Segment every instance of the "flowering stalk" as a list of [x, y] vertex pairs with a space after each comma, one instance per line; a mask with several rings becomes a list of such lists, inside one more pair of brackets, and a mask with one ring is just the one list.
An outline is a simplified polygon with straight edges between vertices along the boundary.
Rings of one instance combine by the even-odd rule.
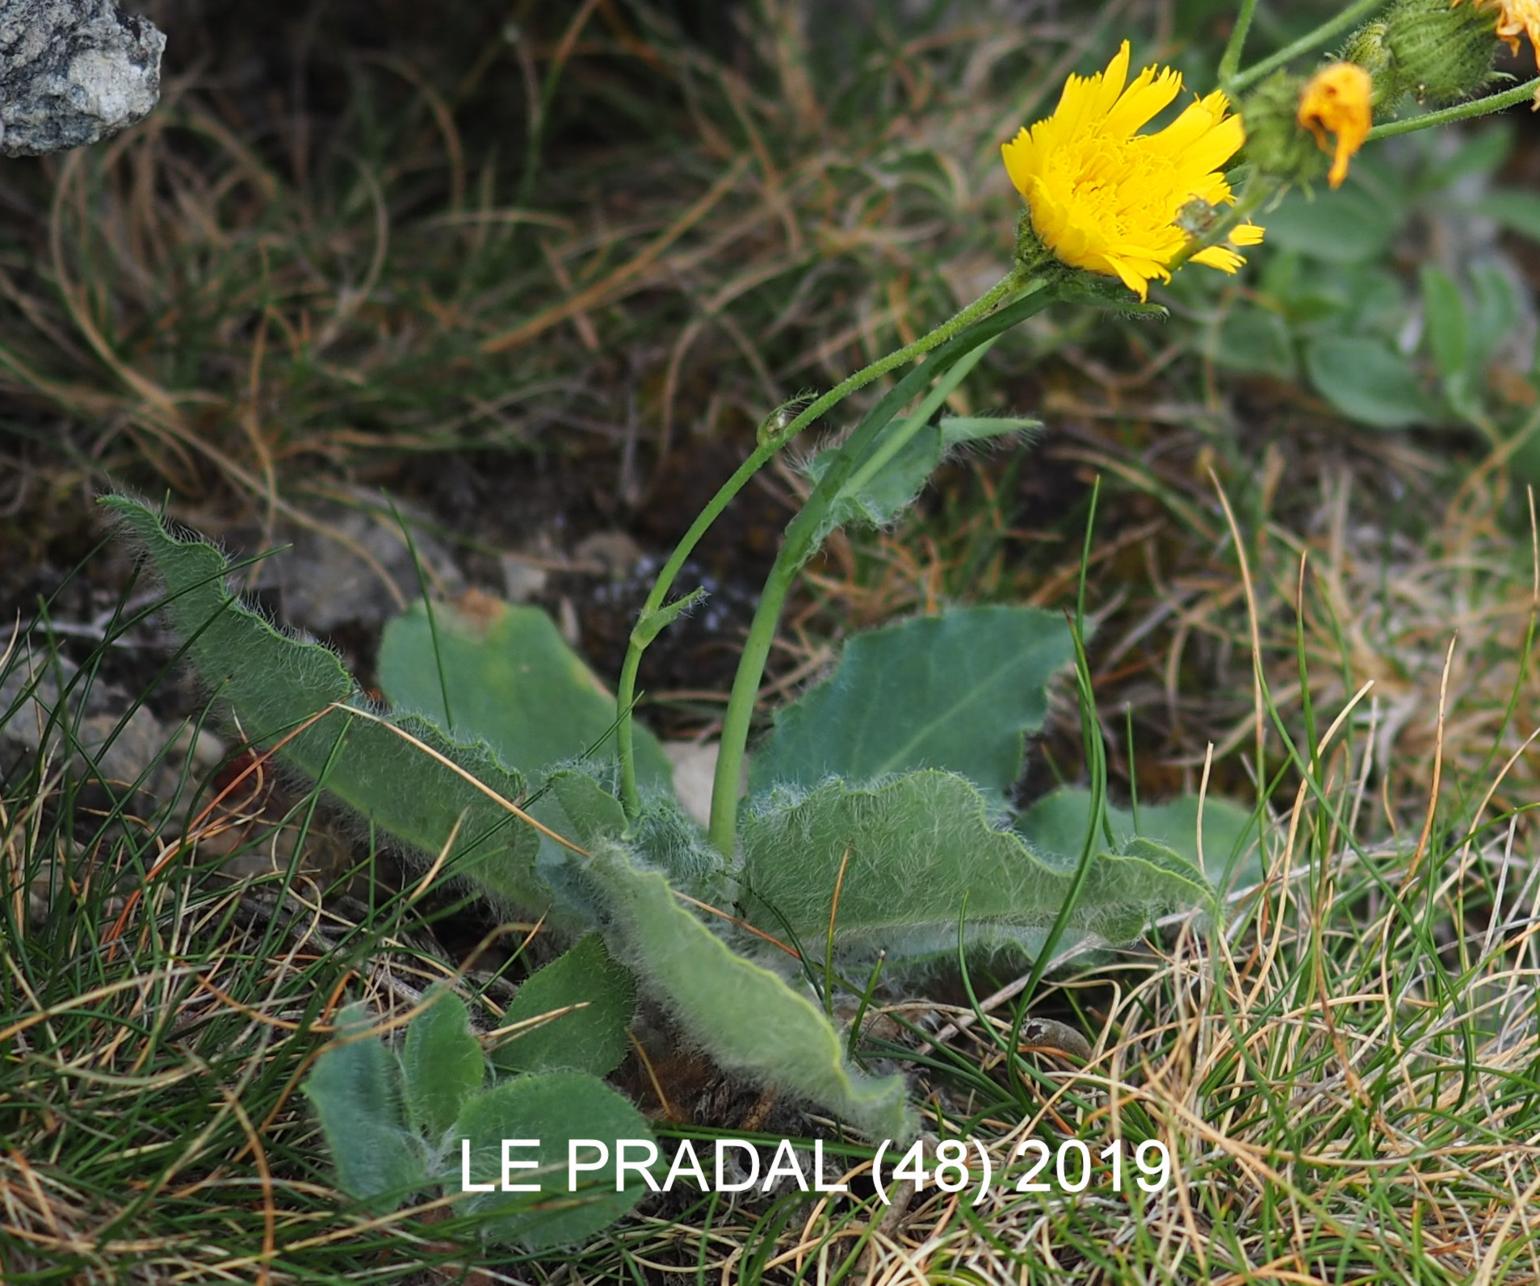
[[1194, 100], [1164, 128], [1149, 134], [1143, 128], [1182, 92], [1182, 76], [1173, 69], [1149, 66], [1130, 78], [1130, 47], [1126, 40], [1104, 71], [1069, 79], [1054, 113], [1018, 134], [1001, 148], [1006, 169], [1026, 203], [1013, 270], [990, 291], [917, 341], [871, 363], [813, 402], [786, 424], [766, 423], [756, 449], [699, 515], [658, 575], [631, 636], [617, 691], [622, 797], [630, 816], [639, 812], [631, 719], [640, 661], [650, 641], [671, 617], [665, 603], [684, 562], [725, 506], [781, 447], [846, 397], [887, 371], [935, 349], [930, 359], [898, 382], [835, 452], [804, 506], [791, 520], [751, 623], [724, 717], [711, 805], [710, 838], [720, 852], [730, 857], [735, 846], [739, 787], [749, 731], [764, 669], [791, 583], [826, 535], [831, 513], [842, 495], [883, 468], [926, 423], [936, 407], [929, 403], [889, 433], [888, 423], [930, 384], [963, 378], [957, 365], [1060, 293], [1047, 285], [1082, 273], [1119, 280], [1142, 301], [1152, 280], [1169, 280], [1173, 269], [1187, 259], [1233, 274], [1244, 261], [1237, 248], [1259, 243], [1263, 229], [1221, 212], [1236, 201], [1222, 168], [1244, 142], [1244, 130], [1222, 92]]
[[933, 350], [997, 308], [1023, 286], [1025, 278], [1018, 266], [973, 302], [923, 336], [860, 369], [807, 406], [784, 426], [774, 425], [762, 434], [754, 451], [727, 480], [693, 522], [659, 572], [639, 615], [639, 624], [630, 637], [617, 688], [617, 741], [623, 803], [629, 816], [635, 817], [641, 806], [636, 773], [632, 717], [640, 663], [652, 636], [642, 626], [662, 609], [682, 567], [712, 524], [753, 475], [802, 431], [850, 395], [887, 372]]
[[1243, 50], [1254, 16], [1257, 0], [1241, 0], [1240, 8], [1218, 68], [1218, 78], [1221, 84], [1229, 84], [1235, 76]]
[[1382, 123], [1371, 128], [1366, 137], [1368, 141], [1397, 136], [1467, 120], [1498, 112], [1531, 99], [1540, 92], [1540, 75], [1509, 89], [1415, 117]]
[[740, 782], [750, 727], [763, 673], [787, 596], [798, 572], [816, 550], [830, 509], [887, 424], [922, 389], [976, 349], [1048, 305], [1054, 295], [1043, 279], [1029, 280], [1025, 268], [1018, 266], [1008, 278], [1012, 293], [1023, 293], [1015, 302], [965, 327], [954, 327], [928, 362], [908, 374], [878, 403], [836, 455], [805, 504], [788, 525], [781, 548], [769, 574], [751, 622], [724, 717], [712, 795], [709, 834], [713, 844], [725, 857], [732, 854], [736, 837]]

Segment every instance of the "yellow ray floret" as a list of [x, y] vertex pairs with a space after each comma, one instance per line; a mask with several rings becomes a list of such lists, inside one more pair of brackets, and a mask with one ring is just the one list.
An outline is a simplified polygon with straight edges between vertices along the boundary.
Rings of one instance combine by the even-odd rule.
[[[1070, 75], [1054, 113], [1021, 132], [1001, 148], [1008, 175], [1027, 203], [1034, 232], [1062, 263], [1119, 279], [1144, 300], [1151, 279], [1170, 280], [1171, 265], [1192, 239], [1177, 220], [1183, 208], [1197, 199], [1214, 206], [1233, 203], [1234, 197], [1221, 168], [1245, 142], [1242, 121], [1228, 113], [1227, 98], [1219, 91], [1188, 104], [1167, 126], [1151, 134], [1137, 132], [1176, 99], [1182, 88], [1181, 74], [1173, 69], [1147, 66], [1129, 82], [1130, 44], [1126, 40], [1105, 70], [1087, 77]], [[1245, 261], [1232, 247], [1260, 243], [1263, 229], [1248, 222], [1230, 232], [1230, 245], [1210, 247], [1193, 256], [1193, 261], [1231, 273]]]
[[[1540, 0], [1472, 0], [1477, 9], [1496, 9], [1496, 36], [1507, 44], [1510, 53], [1518, 55], [1520, 47], [1520, 37], [1527, 36], [1536, 59], [1537, 68], [1540, 68]], [[1537, 89], [1534, 101], [1535, 110], [1540, 110], [1540, 89]], [[1457, 7], [1461, 0], [1453, 0], [1453, 5]]]
[[1340, 186], [1348, 172], [1350, 158], [1359, 150], [1370, 129], [1372, 112], [1371, 104], [1372, 82], [1369, 73], [1362, 67], [1350, 62], [1337, 62], [1324, 67], [1312, 77], [1301, 92], [1297, 118], [1300, 126], [1311, 131], [1322, 149], [1328, 148], [1326, 133], [1335, 134], [1335, 149], [1328, 177], [1329, 185], [1334, 189]]

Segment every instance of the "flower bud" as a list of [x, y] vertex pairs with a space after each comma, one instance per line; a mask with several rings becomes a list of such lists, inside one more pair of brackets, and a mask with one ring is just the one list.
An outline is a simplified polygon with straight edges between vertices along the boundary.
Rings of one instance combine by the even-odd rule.
[[1339, 55], [1341, 60], [1358, 65], [1368, 72], [1372, 79], [1372, 107], [1389, 106], [1405, 90], [1397, 74], [1394, 58], [1387, 43], [1388, 25], [1383, 21], [1372, 21], [1361, 27], [1350, 36]]
[[[1520, 53], [1522, 38], [1527, 37], [1536, 59], [1537, 69], [1540, 69], [1540, 0], [1470, 0], [1472, 9], [1481, 12], [1490, 19], [1495, 19], [1493, 35], [1507, 46], [1510, 53], [1517, 57]], [[1533, 110], [1540, 110], [1540, 88], [1536, 90]], [[1452, 4], [1459, 5], [1463, 0], [1452, 0]]]
[[1398, 92], [1411, 92], [1419, 101], [1436, 105], [1453, 103], [1479, 92], [1491, 75], [1497, 44], [1490, 15], [1483, 14], [1476, 3], [1452, 5], [1450, 0], [1398, 0], [1383, 18], [1383, 44], [1389, 53]]
[[1286, 185], [1310, 183], [1324, 177], [1327, 161], [1314, 139], [1298, 122], [1298, 112], [1305, 81], [1303, 77], [1280, 70], [1267, 79], [1250, 94], [1241, 106], [1246, 136], [1245, 159], [1262, 173]]

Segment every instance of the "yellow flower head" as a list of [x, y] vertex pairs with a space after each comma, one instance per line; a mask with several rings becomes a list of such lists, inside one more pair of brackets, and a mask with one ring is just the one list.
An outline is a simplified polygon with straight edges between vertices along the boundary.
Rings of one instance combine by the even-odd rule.
[[1349, 160], [1360, 148], [1370, 128], [1372, 80], [1366, 69], [1351, 62], [1338, 62], [1326, 66], [1314, 75], [1301, 92], [1297, 118], [1301, 127], [1309, 129], [1323, 149], [1328, 148], [1326, 132], [1336, 135], [1335, 150], [1328, 178], [1329, 185], [1334, 189], [1340, 186], [1348, 172]]
[[[1234, 202], [1234, 196], [1220, 168], [1245, 142], [1241, 118], [1227, 114], [1229, 102], [1219, 91], [1189, 104], [1169, 125], [1149, 135], [1136, 132], [1170, 104], [1182, 90], [1179, 71], [1148, 66], [1129, 83], [1130, 44], [1126, 40], [1105, 71], [1086, 77], [1070, 76], [1053, 115], [1022, 131], [1001, 149], [1008, 175], [1027, 203], [1036, 235], [1064, 264], [1118, 278], [1144, 300], [1150, 279], [1170, 280], [1172, 262], [1192, 239], [1178, 221], [1181, 210], [1196, 200], [1215, 206]], [[1230, 246], [1215, 245], [1193, 254], [1192, 261], [1233, 273], [1245, 260]], [[1228, 234], [1234, 246], [1260, 243], [1263, 229], [1248, 222]]]
[[[1476, 9], [1495, 8], [1497, 12], [1496, 36], [1507, 44], [1510, 53], [1517, 55], [1520, 48], [1520, 36], [1527, 36], [1536, 57], [1537, 68], [1540, 68], [1540, 0], [1472, 0]], [[1535, 108], [1540, 111], [1540, 89], [1536, 89]], [[1453, 0], [1453, 5], [1457, 7], [1461, 0]]]

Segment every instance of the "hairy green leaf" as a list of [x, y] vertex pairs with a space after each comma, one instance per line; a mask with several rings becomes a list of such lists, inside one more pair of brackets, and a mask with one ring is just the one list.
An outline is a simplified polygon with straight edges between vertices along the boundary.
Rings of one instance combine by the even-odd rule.
[[617, 798], [586, 773], [575, 770], [563, 770], [552, 775], [548, 782], [548, 788], [557, 801], [573, 835], [583, 844], [602, 836], [617, 837], [626, 834], [627, 820], [622, 806]]
[[[886, 462], [858, 483], [854, 474], [833, 503], [825, 522], [826, 531], [849, 525], [883, 526], [891, 522], [913, 502], [943, 457], [942, 431], [936, 425], [926, 425], [913, 434]], [[816, 482], [821, 480], [841, 449], [834, 446], [808, 461], [807, 473]]]
[[1319, 194], [1293, 193], [1268, 212], [1266, 237], [1275, 250], [1296, 251], [1302, 255], [1336, 264], [1355, 264], [1380, 259], [1409, 215], [1408, 202], [1390, 198], [1398, 189], [1394, 180], [1374, 182], [1372, 158], [1356, 157], [1351, 180], [1328, 199]]
[[1397, 428], [1438, 422], [1439, 414], [1434, 401], [1423, 389], [1412, 367], [1405, 357], [1380, 340], [1367, 337], [1334, 335], [1315, 338], [1305, 348], [1306, 367], [1314, 388], [1346, 416], [1377, 428]]
[[[588, 755], [602, 761], [615, 759], [615, 699], [565, 641], [543, 609], [480, 597], [471, 611], [435, 604], [431, 625], [426, 607], [420, 602], [385, 626], [377, 666], [380, 685], [394, 708], [419, 712], [457, 736], [485, 740], [506, 764], [538, 782], [554, 765]], [[638, 774], [644, 784], [669, 785], [672, 770], [655, 738], [639, 725], [635, 731]]]
[[[1220, 887], [1240, 887], [1259, 879], [1263, 867], [1262, 834], [1254, 814], [1227, 800], [1209, 797], [1202, 802], [1201, 814], [1197, 796], [1183, 796], [1158, 804], [1140, 804], [1136, 817], [1132, 811], [1108, 805], [1106, 812], [1116, 846], [1125, 845], [1137, 836], [1162, 844], [1204, 871], [1209, 880]], [[1015, 827], [1036, 850], [1064, 866], [1078, 861], [1091, 821], [1092, 792], [1082, 787], [1063, 787], [1034, 802], [1016, 819]]]
[[1472, 203], [1476, 212], [1496, 220], [1512, 231], [1540, 242], [1540, 205], [1532, 190], [1510, 189], [1499, 189], [1490, 192]]
[[257, 747], [272, 748], [279, 762], [322, 784], [332, 796], [411, 849], [435, 856], [455, 837], [446, 868], [497, 902], [541, 910], [548, 901], [532, 877], [536, 834], [453, 768], [397, 734], [403, 732], [470, 775], [503, 800], [516, 802], [525, 792], [522, 777], [502, 764], [486, 744], [452, 740], [424, 719], [409, 715], [380, 719], [372, 710], [336, 655], [324, 647], [281, 632], [231, 594], [225, 582], [232, 569], [216, 548], [195, 536], [173, 534], [154, 510], [126, 496], [107, 496], [102, 501], [140, 542], [170, 593], [164, 611], [200, 678], [231, 710], [243, 734]]
[[[740, 834], [749, 919], [771, 931], [784, 924], [807, 949], [824, 940], [833, 911], [837, 946], [865, 951], [886, 950], [892, 959], [921, 958], [954, 952], [960, 939], [973, 946], [1012, 946], [1035, 953], [1068, 898], [1080, 850], [1071, 859], [1029, 847], [1018, 834], [992, 826], [984, 799], [970, 782], [952, 773], [923, 769], [861, 788], [833, 778], [805, 793], [784, 789], [756, 802], [745, 815]], [[1212, 895], [1200, 871], [1177, 855], [1147, 847], [1119, 851], [1105, 847], [1096, 853], [1068, 926], [1112, 943], [1131, 939], [1158, 911], [1201, 904]]]
[[686, 1034], [727, 1068], [811, 1102], [875, 1137], [900, 1137], [910, 1133], [912, 1125], [901, 1077], [873, 1078], [847, 1064], [838, 1033], [820, 1008], [775, 973], [735, 952], [679, 900], [663, 875], [642, 865], [621, 845], [602, 840], [596, 847], [590, 871], [605, 904], [611, 939], [648, 990], [667, 1005]]
[[[601, 835], [616, 837], [626, 834], [629, 825], [622, 806], [612, 791], [591, 776], [592, 763], [556, 770], [547, 780], [542, 794], [530, 804], [530, 815], [554, 833], [582, 847]], [[535, 870], [565, 919], [591, 927], [597, 916], [590, 883], [585, 879], [581, 866], [571, 863], [571, 850], [542, 834]], [[649, 797], [656, 802], [672, 797], [661, 794]]]
[[963, 443], [981, 441], [1004, 435], [1032, 435], [1043, 427], [1042, 421], [1031, 417], [1009, 416], [947, 416], [939, 420], [943, 446], [949, 447]]
[[1440, 375], [1448, 380], [1465, 372], [1469, 356], [1469, 347], [1465, 309], [1458, 287], [1449, 275], [1434, 265], [1425, 263], [1420, 271], [1424, 318], [1430, 348]]
[[628, 972], [611, 958], [598, 935], [590, 935], [522, 983], [501, 1023], [505, 1027], [569, 1009], [547, 1022], [512, 1036], [494, 1051], [493, 1062], [500, 1072], [530, 1072], [567, 1068], [602, 1076], [616, 1068], [626, 1054], [628, 1028], [634, 1008], [634, 985]]
[[408, 1024], [401, 1054], [404, 1096], [409, 1123], [432, 1140], [441, 1136], [454, 1121], [467, 1097], [482, 1087], [487, 1063], [473, 1030], [465, 1003], [450, 990], [442, 989], [428, 998], [425, 1006]]
[[344, 1009], [338, 1018], [339, 1038], [319, 1055], [301, 1089], [316, 1111], [336, 1167], [339, 1188], [378, 1210], [389, 1210], [427, 1181], [420, 1143], [402, 1126], [396, 1062], [377, 1036], [363, 1036], [372, 1022], [367, 1006], [359, 1002]]
[[1297, 367], [1289, 324], [1276, 312], [1258, 307], [1237, 307], [1216, 319], [1208, 335], [1208, 354], [1215, 363], [1230, 369], [1273, 376], [1283, 379], [1294, 379]]
[[1056, 614], [1017, 605], [952, 608], [938, 616], [918, 618], [855, 636], [847, 642], [834, 676], [779, 713], [774, 728], [751, 763], [751, 794], [785, 783], [809, 786], [831, 775], [856, 783], [921, 767], [957, 771], [978, 785], [991, 800], [1002, 800], [1021, 772], [1025, 735], [1039, 729], [1046, 714], [1046, 684], [1073, 656], [1067, 623]]
[[613, 1159], [618, 1141], [651, 1142], [649, 1124], [628, 1100], [594, 1077], [582, 1072], [556, 1071], [513, 1078], [468, 1100], [453, 1127], [454, 1150], [442, 1180], [456, 1190], [464, 1183], [501, 1185], [504, 1178], [504, 1140], [510, 1140], [508, 1181], [536, 1187], [537, 1192], [479, 1192], [457, 1205], [459, 1211], [489, 1215], [488, 1234], [499, 1240], [514, 1241], [536, 1250], [582, 1242], [629, 1211], [648, 1189], [633, 1172], [623, 1190], [616, 1191], [614, 1161], [591, 1173], [573, 1173], [577, 1191], [569, 1191], [569, 1155], [589, 1165], [598, 1159], [597, 1144]]

